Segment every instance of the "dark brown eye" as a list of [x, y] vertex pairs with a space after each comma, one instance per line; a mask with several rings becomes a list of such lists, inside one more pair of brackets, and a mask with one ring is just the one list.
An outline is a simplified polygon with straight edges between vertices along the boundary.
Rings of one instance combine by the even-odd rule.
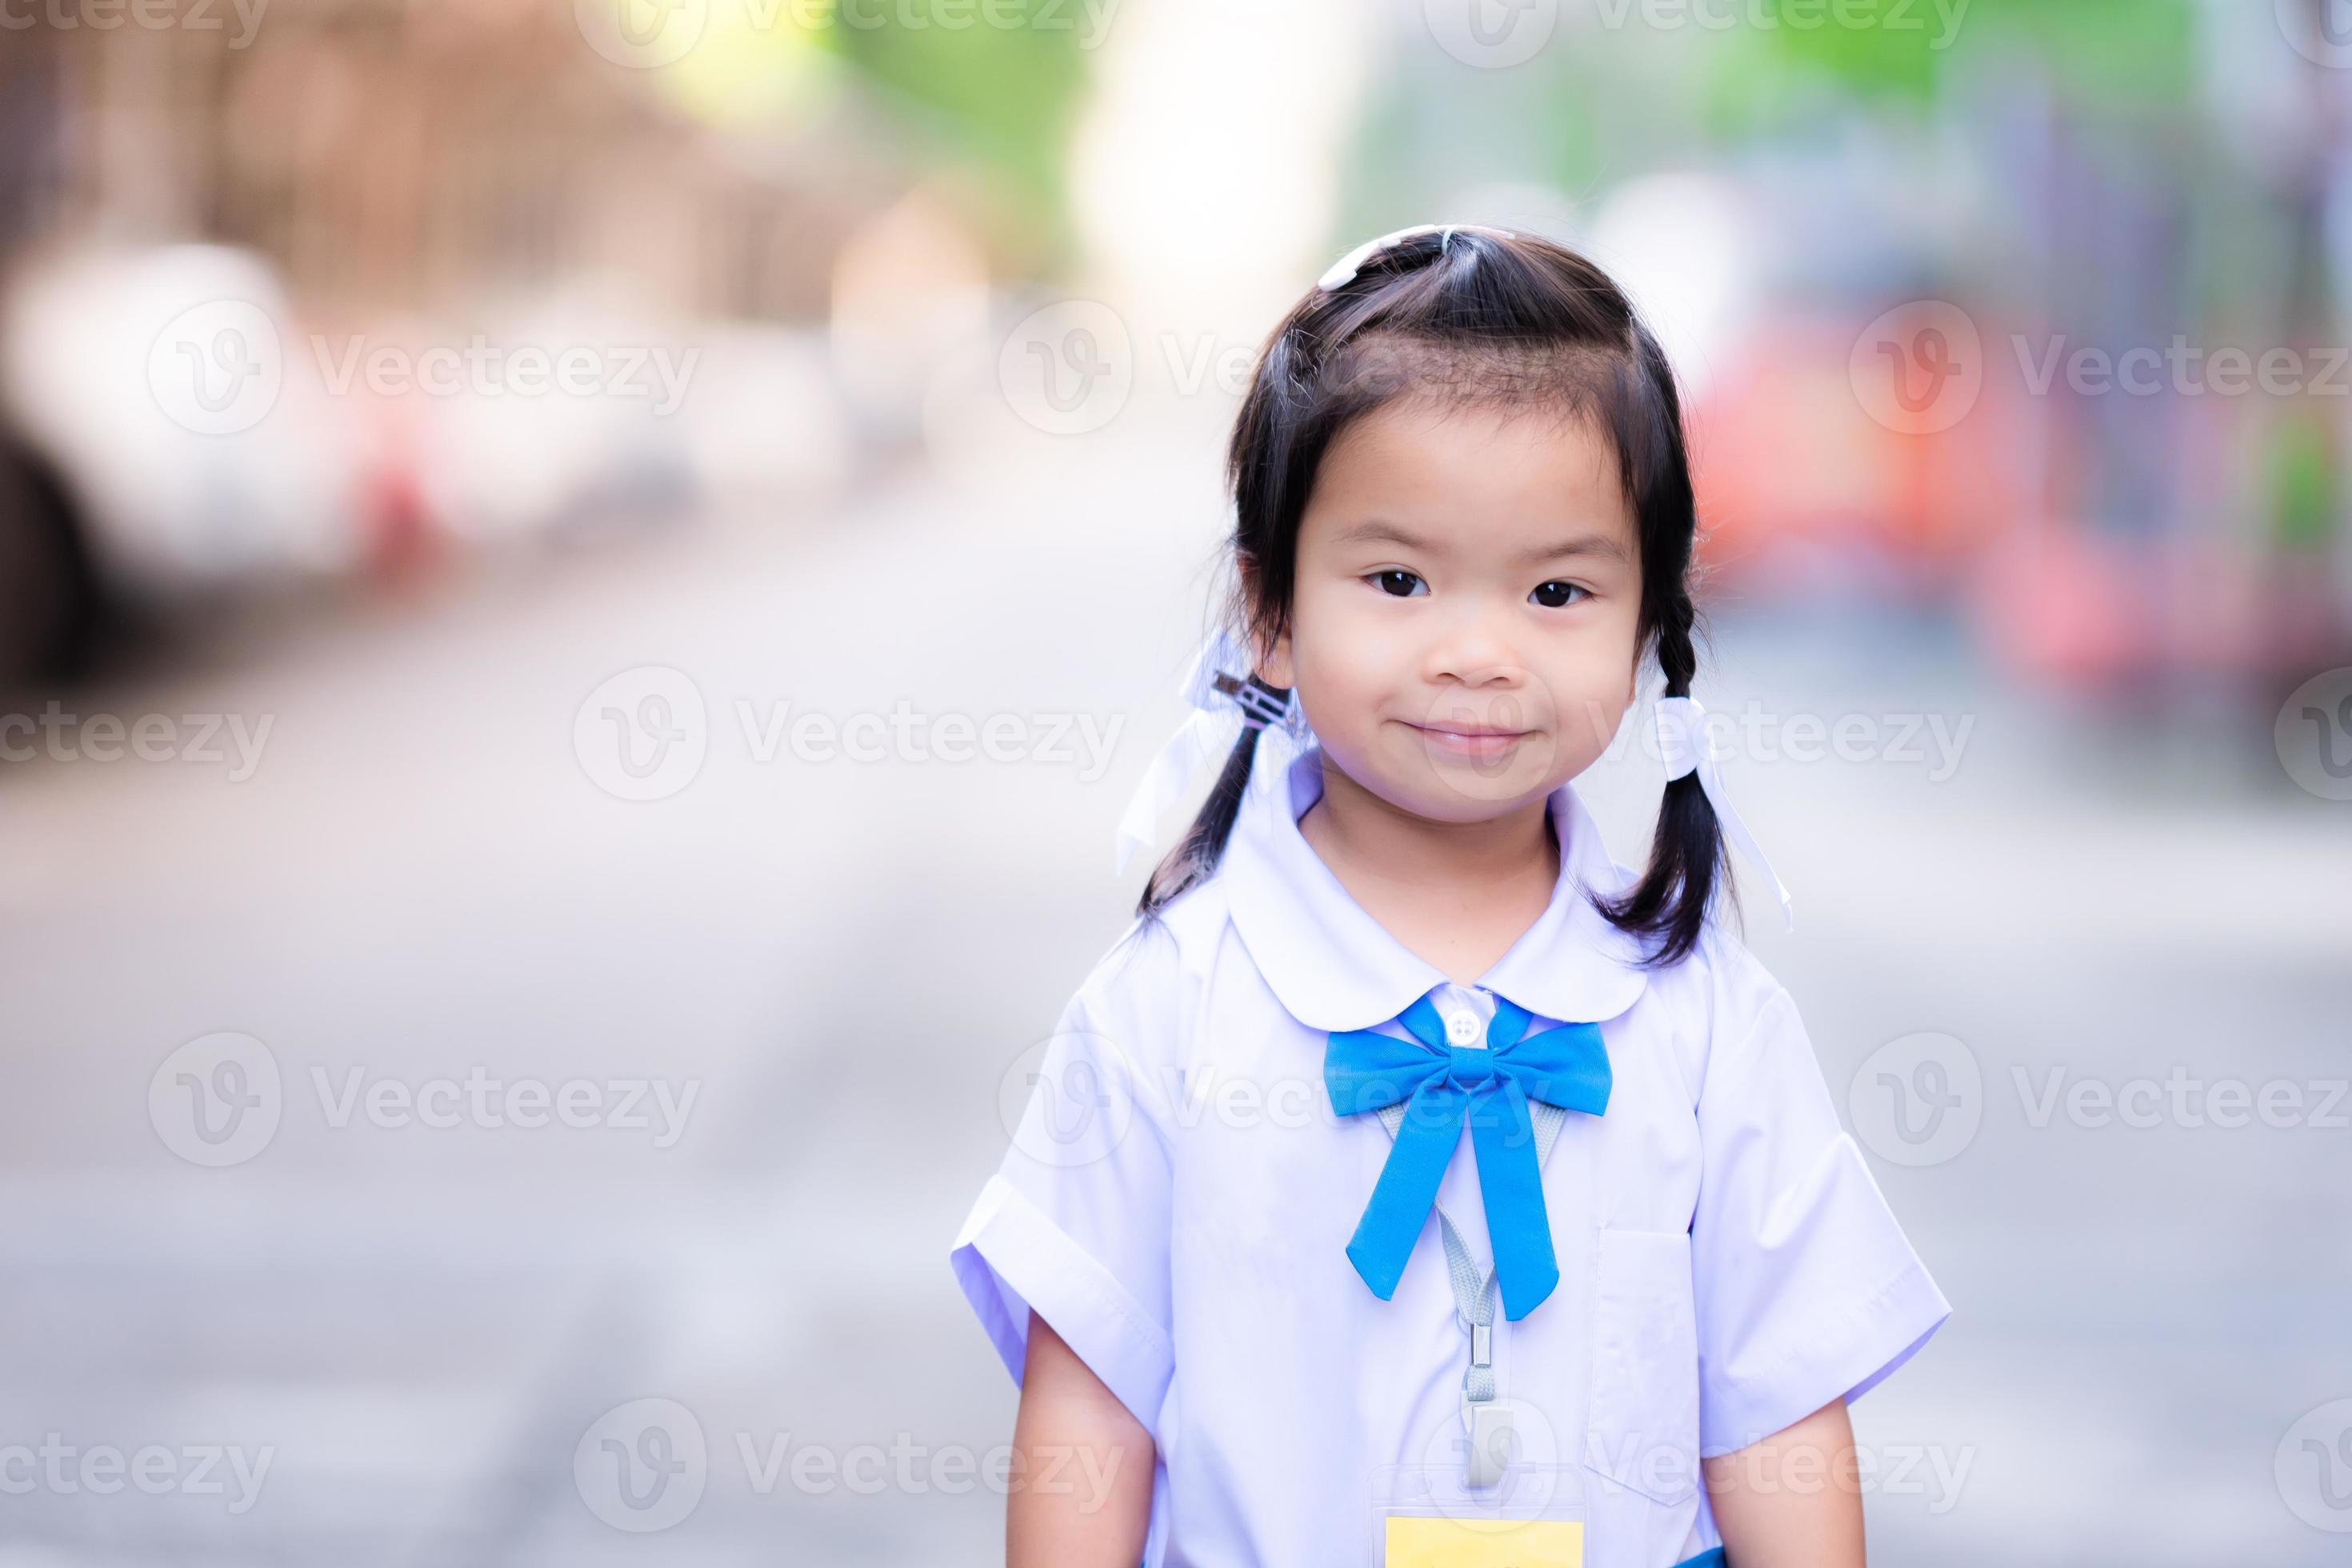
[[1533, 601], [1545, 607], [1562, 607], [1575, 601], [1570, 595], [1589, 596], [1590, 591], [1578, 584], [1556, 581], [1541, 584], [1530, 595]]
[[1390, 570], [1374, 574], [1374, 580], [1383, 591], [1394, 596], [1412, 596], [1424, 585], [1416, 574], [1401, 570]]

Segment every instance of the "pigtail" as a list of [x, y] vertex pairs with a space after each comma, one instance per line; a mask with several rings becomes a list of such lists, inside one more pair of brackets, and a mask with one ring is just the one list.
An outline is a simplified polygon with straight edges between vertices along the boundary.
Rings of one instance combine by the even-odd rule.
[[[1244, 724], [1198, 816], [1174, 850], [1153, 870], [1135, 911], [1147, 920], [1156, 920], [1168, 904], [1213, 874], [1227, 847], [1251, 778], [1262, 726]], [[1290, 693], [1252, 676], [1247, 684], [1278, 703], [1286, 700]]]
[[[1615, 435], [1628, 492], [1649, 497], [1656, 514], [1675, 525], [1644, 530], [1645, 616], [1667, 698], [1689, 696], [1697, 664], [1694, 637], [1698, 615], [1689, 588], [1696, 529], [1696, 500], [1682, 428], [1679, 396], [1671, 367], [1655, 336], [1636, 319], [1629, 326], [1634, 353], [1622, 374], [1645, 383], [1650, 396], [1619, 400], [1621, 406], [1647, 413], [1622, 422]], [[1622, 900], [1595, 900], [1602, 914], [1619, 928], [1655, 942], [1644, 965], [1663, 968], [1678, 963], [1696, 948], [1718, 883], [1738, 899], [1727, 874], [1727, 847], [1717, 813], [1695, 772], [1665, 784], [1648, 866], [1640, 880]]]
[[[1718, 818], [1696, 772], [1665, 784], [1647, 867], [1641, 879], [1621, 900], [1596, 899], [1601, 912], [1619, 928], [1656, 941], [1655, 950], [1644, 960], [1645, 967], [1661, 968], [1678, 963], [1695, 949], [1702, 934], [1709, 905], [1719, 882], [1730, 892], [1727, 847]], [[1668, 605], [1656, 638], [1657, 659], [1665, 676], [1664, 697], [1687, 696], [1696, 667], [1692, 634], [1696, 611], [1687, 593], [1676, 592]]]

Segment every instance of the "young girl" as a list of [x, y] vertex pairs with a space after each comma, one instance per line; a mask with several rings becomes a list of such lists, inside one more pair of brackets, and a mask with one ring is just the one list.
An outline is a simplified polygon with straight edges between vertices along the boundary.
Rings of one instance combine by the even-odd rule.
[[[1949, 1312], [1840, 1123], [1791, 997], [1715, 918], [1730, 837], [1746, 849], [1692, 700], [1694, 502], [1676, 390], [1657, 342], [1609, 278], [1573, 252], [1538, 237], [1460, 226], [1402, 230], [1344, 258], [1271, 335], [1231, 441], [1239, 638], [1213, 638], [1191, 690], [1240, 731], [1203, 811], [1144, 891], [1138, 920], [1076, 992], [1036, 1066], [1020, 1127], [956, 1242], [955, 1273], [1021, 1390], [1008, 1510], [1014, 1568], [1202, 1564], [1580, 1564], [1586, 1568], [1860, 1568], [1864, 1533], [1846, 1405], [1915, 1353]], [[1655, 721], [1670, 776], [1646, 869], [1616, 866], [1570, 783], [1608, 748], [1654, 657], [1665, 682]]]

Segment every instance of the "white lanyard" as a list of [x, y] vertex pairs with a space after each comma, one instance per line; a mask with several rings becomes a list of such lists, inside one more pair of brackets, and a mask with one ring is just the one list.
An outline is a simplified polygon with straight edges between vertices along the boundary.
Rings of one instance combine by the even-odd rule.
[[[1497, 1400], [1492, 1363], [1492, 1330], [1496, 1300], [1495, 1274], [1491, 1265], [1480, 1274], [1456, 1228], [1441, 1205], [1433, 1205], [1438, 1216], [1457, 1317], [1470, 1339], [1469, 1361], [1463, 1383], [1463, 1418], [1469, 1436], [1465, 1482], [1475, 1489], [1497, 1485], [1509, 1460], [1510, 1402]], [[1538, 1167], [1544, 1162], [1567, 1116], [1564, 1109], [1531, 1100]], [[1378, 1110], [1379, 1118], [1393, 1141], [1405, 1115], [1405, 1105], [1393, 1103]]]

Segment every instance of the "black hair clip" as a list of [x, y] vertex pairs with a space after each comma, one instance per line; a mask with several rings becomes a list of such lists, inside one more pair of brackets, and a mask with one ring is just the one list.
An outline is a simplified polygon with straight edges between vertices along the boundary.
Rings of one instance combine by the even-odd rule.
[[1274, 688], [1254, 674], [1244, 679], [1227, 673], [1220, 673], [1213, 679], [1216, 689], [1233, 699], [1241, 710], [1244, 727], [1262, 730], [1270, 724], [1280, 724], [1285, 721], [1289, 709], [1291, 694], [1287, 689]]

